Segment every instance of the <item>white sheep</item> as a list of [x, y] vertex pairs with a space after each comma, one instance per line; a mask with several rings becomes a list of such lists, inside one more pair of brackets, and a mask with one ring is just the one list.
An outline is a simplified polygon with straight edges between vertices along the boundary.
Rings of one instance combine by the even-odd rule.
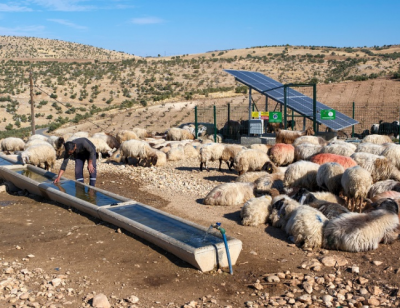
[[318, 164], [307, 161], [299, 161], [289, 165], [285, 173], [284, 183], [285, 187], [302, 187], [306, 188], [310, 190], [314, 190], [318, 187], [317, 184], [316, 178], [319, 166]]
[[265, 164], [270, 161], [268, 155], [264, 152], [258, 150], [249, 149], [243, 150], [239, 152], [236, 156], [234, 160], [235, 169], [238, 173], [240, 175], [248, 171], [258, 171], [265, 170]]
[[63, 137], [53, 136], [49, 136], [47, 140], [47, 142], [51, 144], [54, 148], [56, 151], [61, 149], [65, 141]]
[[241, 175], [236, 178], [235, 182], [249, 182], [247, 183], [253, 182], [262, 177], [268, 174], [270, 174], [266, 171], [256, 171], [252, 172], [247, 172]]
[[338, 195], [342, 189], [341, 183], [341, 179], [344, 172], [343, 166], [337, 163], [325, 163], [320, 166], [317, 172], [317, 185], [323, 189], [327, 190], [332, 193]]
[[20, 161], [24, 164], [30, 164], [39, 167], [45, 166], [43, 167], [50, 172], [53, 167], [56, 160], [56, 152], [54, 148], [48, 143], [44, 144], [33, 145], [28, 148], [19, 154], [18, 159]]
[[371, 143], [378, 144], [391, 143], [392, 141], [390, 137], [386, 135], [378, 135], [374, 134], [372, 135], [368, 135], [363, 138], [361, 142], [364, 143], [366, 142]]
[[234, 164], [234, 159], [238, 153], [246, 148], [240, 145], [232, 144], [226, 144], [223, 149], [221, 157], [222, 161], [225, 161], [228, 166], [230, 172]]
[[272, 197], [267, 195], [257, 198], [253, 198], [247, 201], [242, 208], [240, 214], [241, 220], [242, 225], [247, 226], [256, 226], [260, 224], [265, 224], [268, 217], [269, 217], [271, 207]]
[[369, 153], [377, 155], [381, 155], [381, 154], [386, 148], [386, 146], [382, 144], [377, 144], [366, 142], [364, 143], [359, 143], [355, 152], [362, 152]]
[[192, 145], [188, 143], [189, 144], [185, 144], [184, 148], [183, 146], [184, 152], [184, 156], [187, 158], [198, 158], [199, 156], [199, 151], [192, 146]]
[[279, 166], [291, 164], [294, 160], [294, 146], [290, 144], [278, 143], [276, 144], [270, 148], [269, 153], [270, 160], [276, 165]]
[[92, 142], [96, 149], [96, 153], [98, 154], [98, 161], [100, 162], [101, 158], [102, 160], [102, 155], [107, 154], [112, 157], [112, 153], [116, 151], [118, 149], [114, 148], [115, 149], [110, 148], [106, 141], [104, 139], [96, 138], [90, 137], [92, 138], [86, 138], [91, 142]]
[[225, 145], [216, 143], [209, 143], [211, 144], [206, 144], [200, 148], [200, 171], [204, 170], [203, 169], [203, 164], [206, 169], [208, 172], [207, 162], [212, 161], [219, 161], [219, 171], [221, 171], [222, 159], [222, 154], [225, 147]]
[[345, 156], [350, 156], [355, 152], [356, 148], [357, 147], [353, 144], [348, 143], [344, 142], [339, 142], [341, 143], [335, 143], [329, 144], [323, 147], [320, 151], [320, 153], [328, 153]]
[[186, 139], [192, 140], [194, 139], [194, 135], [190, 132], [187, 130], [179, 128], [173, 127], [174, 128], [170, 128], [167, 133], [166, 140], [178, 141], [183, 140], [188, 140]]
[[26, 149], [31, 146], [35, 145], [44, 144], [51, 144], [46, 140], [41, 139], [39, 138], [35, 138], [37, 139], [27, 140], [29, 141], [25, 144], [24, 149]]
[[343, 204], [345, 203], [343, 199], [336, 195], [332, 193], [328, 192], [311, 192], [304, 188], [300, 188], [291, 198], [297, 201], [301, 204], [309, 204], [309, 202], [315, 199], [316, 199], [332, 203], [336, 203]]
[[82, 131], [80, 132], [76, 132], [72, 134], [74, 135], [72, 135], [75, 139], [78, 138], [87, 138], [89, 137], [89, 133], [87, 132]]
[[368, 198], [372, 198], [377, 195], [384, 192], [389, 191], [396, 191], [400, 192], [400, 182], [392, 180], [388, 179], [390, 180], [379, 181], [373, 184], [370, 188], [368, 192]]
[[300, 245], [304, 248], [310, 248], [312, 249], [321, 247], [323, 242], [323, 227], [328, 221], [324, 214], [318, 210], [308, 206], [300, 206], [293, 211], [286, 225], [285, 229], [288, 234], [292, 236], [294, 244]]
[[384, 156], [390, 160], [394, 166], [398, 169], [400, 169], [400, 145], [396, 144], [391, 144], [387, 146], [386, 146], [384, 150], [382, 151], [380, 155]]
[[141, 160], [144, 160], [146, 164], [149, 163], [152, 165], [156, 165], [158, 156], [155, 149], [151, 148], [147, 142], [138, 140], [131, 139], [122, 143], [120, 148], [121, 154], [121, 161], [125, 161], [127, 163], [130, 157], [139, 159], [138, 163], [139, 165]]
[[276, 189], [281, 193], [284, 191], [284, 187], [283, 183], [284, 175], [283, 173], [275, 173], [271, 174], [268, 174], [261, 177], [254, 181], [255, 186], [255, 190], [257, 194], [265, 194], [270, 193], [271, 189], [275, 188]]
[[348, 199], [348, 206], [353, 212], [358, 205], [360, 212], [362, 209], [362, 204], [363, 200], [367, 197], [368, 192], [373, 182], [371, 175], [369, 172], [360, 166], [354, 166], [345, 170], [341, 179], [341, 183], [343, 188], [344, 194]]
[[122, 144], [122, 142], [130, 140], [139, 140], [139, 137], [132, 131], [126, 130], [122, 130], [117, 133], [116, 138], [119, 143]]
[[[294, 154], [295, 160], [295, 161], [306, 160], [310, 160], [312, 156], [320, 152], [323, 146], [319, 145], [310, 143], [302, 143], [295, 146]], [[308, 136], [306, 137], [310, 137], [312, 136]]]
[[250, 199], [255, 197], [253, 192], [254, 190], [254, 183], [238, 183], [225, 183], [217, 186], [209, 192], [205, 198], [203, 203], [206, 205], [231, 206], [241, 205]]
[[111, 149], [119, 149], [120, 145], [120, 142], [118, 142], [117, 138], [107, 133], [101, 132], [102, 133], [97, 133], [93, 134], [92, 138], [98, 138], [104, 140]]
[[250, 149], [259, 150], [266, 153], [267, 154], [269, 153], [269, 149], [273, 146], [269, 144], [253, 144], [249, 147]]
[[377, 249], [380, 242], [387, 244], [392, 242], [398, 237], [396, 230], [399, 224], [398, 211], [398, 205], [393, 199], [386, 199], [377, 210], [367, 213], [346, 213], [336, 218], [329, 221], [324, 228], [324, 235], [323, 247], [327, 249], [342, 250], [352, 252], [359, 252]]
[[293, 146], [298, 146], [298, 145], [306, 143], [321, 146], [321, 147], [326, 145], [327, 143], [327, 141], [321, 137], [317, 136], [312, 136], [308, 135], [306, 136], [302, 136], [298, 138], [293, 142]]
[[167, 160], [170, 161], [177, 161], [185, 159], [185, 156], [184, 147], [180, 146], [179, 147], [175, 147], [170, 149], [166, 154], [167, 156]]
[[43, 135], [35, 134], [36, 135], [31, 135], [28, 139], [28, 141], [37, 140], [47, 141], [48, 137]]
[[359, 152], [354, 154], [350, 157], [353, 159], [362, 167], [370, 172], [374, 183], [381, 180], [394, 179], [400, 181], [400, 171], [393, 165], [389, 159], [383, 156], [380, 156], [368, 153]]
[[269, 220], [274, 227], [285, 229], [287, 223], [291, 215], [294, 210], [302, 205], [296, 201], [292, 199], [286, 195], [278, 195], [272, 199], [271, 213], [269, 217]]
[[165, 166], [167, 163], [167, 158], [166, 154], [158, 150], [155, 150], [155, 154], [157, 155], [157, 159], [156, 166]]
[[215, 137], [216, 140], [214, 140], [214, 134], [207, 136], [206, 140], [208, 141], [206, 142], [210, 142], [221, 143], [223, 142], [223, 136], [220, 134], [216, 134]]
[[138, 127], [135, 127], [134, 129], [133, 127], [131, 131], [135, 133], [138, 138], [143, 139], [147, 138], [152, 136], [151, 133], [149, 133], [146, 129]]
[[22, 139], [13, 137], [7, 137], [2, 140], [0, 146], [1, 144], [1, 151], [5, 152], [8, 154], [12, 153], [10, 152], [23, 151], [24, 149], [25, 143]]

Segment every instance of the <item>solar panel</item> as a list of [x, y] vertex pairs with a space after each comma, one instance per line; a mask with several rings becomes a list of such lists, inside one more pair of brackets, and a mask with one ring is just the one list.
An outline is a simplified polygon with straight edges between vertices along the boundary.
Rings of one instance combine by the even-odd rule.
[[[228, 73], [234, 76], [238, 81], [259, 92], [269, 97], [283, 105], [284, 103], [284, 85], [258, 72], [233, 70], [224, 70]], [[287, 107], [304, 116], [312, 120], [313, 118], [313, 99], [289, 87], [287, 90]], [[332, 108], [317, 101], [316, 103], [317, 119], [316, 118], [317, 123], [322, 124], [334, 130], [340, 130], [359, 123], [359, 122], [337, 111], [336, 112], [336, 120], [321, 120], [319, 114], [321, 110], [332, 109]]]

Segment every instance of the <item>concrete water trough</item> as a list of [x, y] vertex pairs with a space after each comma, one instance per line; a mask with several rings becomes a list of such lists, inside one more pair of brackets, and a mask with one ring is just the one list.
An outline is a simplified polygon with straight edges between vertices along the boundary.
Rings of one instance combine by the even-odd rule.
[[[59, 184], [53, 184], [56, 174], [30, 165], [23, 165], [12, 162], [8, 159], [4, 159], [4, 162], [0, 159], [0, 178], [13, 184], [19, 188], [74, 208], [122, 228], [168, 251], [202, 271], [209, 271], [217, 267], [228, 267], [228, 260], [222, 236], [218, 232], [170, 214], [132, 200], [95, 187], [90, 186], [62, 177]], [[236, 238], [227, 237], [232, 266], [236, 263], [242, 248], [242, 242]]]

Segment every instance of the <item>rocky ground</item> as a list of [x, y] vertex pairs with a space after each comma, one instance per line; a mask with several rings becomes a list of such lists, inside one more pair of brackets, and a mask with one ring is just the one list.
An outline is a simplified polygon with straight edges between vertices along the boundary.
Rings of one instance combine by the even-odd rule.
[[[234, 181], [236, 174], [225, 169], [219, 173], [216, 162], [209, 171], [199, 172], [197, 160], [170, 162], [164, 167], [145, 168], [106, 163], [98, 165], [98, 187], [128, 197], [206, 226], [219, 220], [230, 235], [243, 241], [243, 249], [231, 276], [226, 268], [203, 273], [161, 249], [121, 229], [54, 202], [22, 192], [11, 194], [4, 192], [0, 193], [0, 307], [194, 307], [396, 307], [400, 306], [399, 278], [400, 272], [399, 241], [390, 246], [382, 245], [376, 250], [364, 253], [351, 253], [322, 250], [310, 251], [301, 249], [290, 243], [283, 231], [267, 225], [255, 227], [245, 227], [240, 224], [240, 208], [203, 206], [202, 200], [211, 189], [220, 183]], [[73, 162], [69, 163], [66, 176], [73, 178]], [[62, 162], [58, 161], [56, 170]]]

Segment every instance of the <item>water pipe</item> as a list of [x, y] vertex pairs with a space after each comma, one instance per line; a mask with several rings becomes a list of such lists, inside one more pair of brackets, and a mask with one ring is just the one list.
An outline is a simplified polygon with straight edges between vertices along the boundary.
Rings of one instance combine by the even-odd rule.
[[230, 274], [233, 275], [233, 271], [232, 266], [229, 249], [225, 233], [226, 232], [224, 228], [221, 227], [221, 223], [219, 222], [218, 222], [211, 226], [214, 228], [220, 231], [221, 235], [222, 235], [226, 251], [229, 267]]

